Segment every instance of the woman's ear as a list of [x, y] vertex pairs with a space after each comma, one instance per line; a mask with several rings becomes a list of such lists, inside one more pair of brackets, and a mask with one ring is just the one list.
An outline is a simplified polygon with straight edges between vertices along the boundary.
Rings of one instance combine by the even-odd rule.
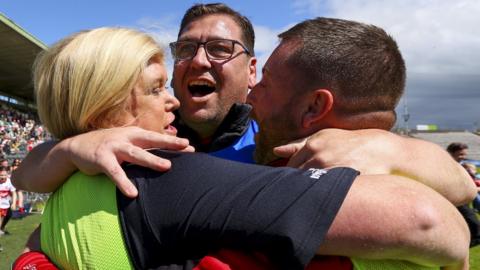
[[326, 89], [318, 89], [313, 91], [310, 95], [309, 99], [308, 108], [305, 112], [302, 119], [302, 124], [304, 128], [309, 128], [314, 125], [320, 122], [328, 116], [332, 112], [334, 97], [330, 90]]

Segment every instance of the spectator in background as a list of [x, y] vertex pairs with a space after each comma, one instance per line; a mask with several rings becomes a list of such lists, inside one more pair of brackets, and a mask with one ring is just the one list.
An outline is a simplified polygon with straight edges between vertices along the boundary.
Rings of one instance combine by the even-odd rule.
[[21, 112], [2, 103], [0, 103], [0, 151], [1, 156], [18, 156], [23, 157], [27, 152], [27, 142], [30, 142], [30, 149], [42, 142], [45, 137], [49, 137], [41, 125], [39, 125], [35, 115], [28, 113]]
[[470, 163], [464, 162], [466, 163], [462, 163], [462, 165], [466, 170], [468, 173], [472, 178], [478, 187], [480, 184], [480, 183], [476, 181], [480, 181], [480, 179], [477, 178], [476, 175], [477, 168], [475, 164], [471, 163]]
[[[457, 207], [467, 223], [470, 231], [471, 240], [470, 241], [470, 247], [472, 247], [480, 244], [480, 222], [477, 217], [476, 214], [472, 208], [470, 208], [468, 204], [466, 204]], [[465, 143], [455, 142], [447, 146], [447, 150], [450, 154], [456, 161], [461, 163], [467, 157], [468, 153], [468, 147]]]
[[3, 157], [0, 161], [0, 166], [6, 168], [10, 167], [9, 166], [8, 160], [4, 158]]
[[[0, 216], [0, 235], [9, 234], [9, 232], [5, 230], [5, 227], [8, 222], [12, 216], [12, 210], [9, 206], [6, 211], [5, 213], [1, 213]], [[7, 177], [10, 182], [11, 170], [11, 168], [7, 159], [3, 159], [1, 160], [0, 161], [0, 166], [1, 168], [5, 168], [7, 172]], [[7, 191], [5, 196], [9, 196]], [[0, 181], [0, 185], [2, 183], [1, 179]], [[0, 194], [1, 197], [4, 194]], [[2, 192], [1, 188], [0, 192]]]
[[[8, 167], [0, 167], [0, 223], [4, 223], [3, 222], [10, 210], [15, 210], [16, 198], [16, 191], [15, 187], [11, 184], [9, 176]], [[6, 233], [2, 230], [0, 230], [0, 237]]]
[[[23, 217], [25, 216], [24, 199], [24, 195], [22, 190], [17, 189], [17, 208], [19, 212], [19, 217]], [[19, 159], [15, 159], [12, 164], [11, 169], [12, 174], [14, 170], [18, 167], [21, 162], [21, 160]]]
[[[477, 168], [475, 164], [471, 163], [462, 163], [462, 165], [466, 170], [471, 177], [475, 184], [477, 188], [477, 191], [480, 192], [480, 178], [479, 180], [476, 176]], [[480, 212], [480, 195], [478, 192], [477, 195], [474, 199], [472, 203], [472, 205], [474, 209], [477, 213]]]
[[461, 162], [462, 161], [466, 158], [467, 154], [468, 147], [466, 144], [458, 142], [455, 142], [448, 145], [447, 150], [450, 154], [457, 162]]

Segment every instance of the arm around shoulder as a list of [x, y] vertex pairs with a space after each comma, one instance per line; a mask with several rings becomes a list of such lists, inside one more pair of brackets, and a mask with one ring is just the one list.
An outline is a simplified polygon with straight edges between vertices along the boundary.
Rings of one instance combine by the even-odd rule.
[[76, 169], [76, 168], [69, 158], [67, 150], [68, 148], [68, 139], [58, 142], [53, 141], [44, 143], [34, 148], [26, 157], [19, 166], [12, 174], [12, 182], [16, 188], [29, 191], [38, 192], [51, 192], [57, 189]]
[[359, 177], [352, 186], [331, 227], [324, 242], [318, 250], [319, 254], [352, 256], [373, 259], [396, 259], [405, 260], [424, 265], [437, 266], [450, 265], [460, 262], [468, 255], [469, 241], [469, 231], [463, 219], [453, 205], [431, 189], [414, 181], [407, 181], [403, 177], [387, 175], [366, 176]]
[[434, 189], [455, 205], [462, 205], [471, 202], [475, 197], [477, 193], [474, 183], [464, 168], [457, 162], [443, 149], [438, 145], [418, 139], [401, 137], [397, 135], [391, 134], [398, 137], [397, 152], [399, 156], [399, 160], [392, 165], [392, 174], [401, 175], [414, 179]]

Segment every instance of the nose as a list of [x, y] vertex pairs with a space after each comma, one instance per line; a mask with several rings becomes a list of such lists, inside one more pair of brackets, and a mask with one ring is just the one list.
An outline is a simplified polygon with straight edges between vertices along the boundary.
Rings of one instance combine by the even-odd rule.
[[173, 111], [179, 108], [180, 104], [179, 100], [173, 95], [169, 93], [166, 95], [168, 95], [166, 105], [166, 111]]
[[191, 60], [191, 65], [198, 68], [210, 68], [211, 66], [211, 64], [209, 60], [208, 59], [206, 51], [204, 45], [200, 45], [197, 50], [196, 54], [195, 55]]

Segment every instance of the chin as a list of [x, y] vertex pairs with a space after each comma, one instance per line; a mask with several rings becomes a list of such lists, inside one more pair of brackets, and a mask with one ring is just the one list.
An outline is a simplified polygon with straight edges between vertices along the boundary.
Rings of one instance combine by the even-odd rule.
[[187, 122], [198, 124], [207, 123], [211, 122], [216, 119], [215, 114], [213, 114], [210, 112], [206, 110], [200, 110], [188, 115], [188, 117], [183, 117], [182, 115], [182, 119]]

